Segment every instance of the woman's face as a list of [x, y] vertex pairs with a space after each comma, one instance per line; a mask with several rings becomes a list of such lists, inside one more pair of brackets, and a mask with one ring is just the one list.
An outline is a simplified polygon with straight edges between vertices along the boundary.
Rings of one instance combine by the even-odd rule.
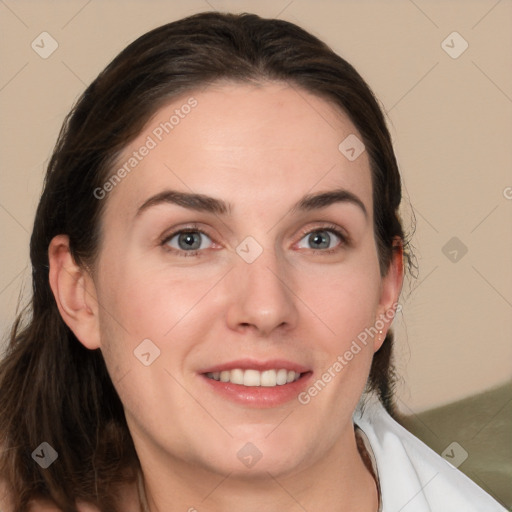
[[343, 455], [342, 447], [353, 434], [351, 416], [365, 385], [374, 351], [381, 345], [375, 335], [361, 335], [395, 304], [401, 285], [401, 272], [393, 271], [381, 279], [373, 227], [372, 188], [368, 155], [357, 142], [361, 137], [350, 120], [325, 101], [295, 87], [277, 83], [258, 86], [227, 84], [188, 95], [159, 110], [136, 140], [126, 148], [115, 169], [126, 169], [96, 194], [107, 203], [102, 222], [102, 240], [94, 281], [101, 349], [114, 384], [120, 396], [139, 457], [180, 468], [192, 464], [199, 469], [238, 474], [291, 474], [332, 455]]

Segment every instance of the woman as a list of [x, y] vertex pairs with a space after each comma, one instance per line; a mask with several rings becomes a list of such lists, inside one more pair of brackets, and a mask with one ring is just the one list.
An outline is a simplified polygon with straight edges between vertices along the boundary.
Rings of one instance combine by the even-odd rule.
[[223, 511], [227, 510], [438, 511], [482, 511], [505, 510], [474, 484], [392, 420], [391, 323], [397, 311], [408, 247], [398, 214], [401, 197], [400, 178], [385, 120], [370, 90], [354, 69], [324, 44], [292, 23], [246, 15], [203, 13], [155, 29], [128, 46], [86, 90], [66, 120], [50, 163], [31, 241], [34, 288], [31, 320], [15, 324], [8, 353], [0, 368], [1, 440], [5, 452], [0, 471], [5, 487], [4, 510]]

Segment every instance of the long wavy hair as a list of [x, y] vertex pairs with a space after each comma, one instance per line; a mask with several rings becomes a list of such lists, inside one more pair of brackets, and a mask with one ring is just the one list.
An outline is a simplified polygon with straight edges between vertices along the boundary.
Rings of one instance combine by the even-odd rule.
[[[30, 244], [33, 284], [33, 296], [25, 314], [18, 317], [12, 329], [5, 356], [0, 364], [0, 445], [3, 450], [0, 466], [0, 478], [11, 492], [15, 512], [27, 512], [31, 500], [49, 500], [63, 511], [76, 512], [76, 501], [86, 501], [102, 510], [116, 510], [117, 491], [121, 484], [133, 481], [140, 466], [125, 418], [122, 404], [107, 371], [101, 351], [86, 349], [62, 320], [49, 284], [48, 246], [57, 234], [68, 235], [72, 255], [78, 264], [93, 268], [98, 249], [100, 220], [107, 200], [99, 201], [93, 192], [112, 175], [118, 154], [134, 139], [157, 110], [175, 97], [222, 80], [238, 83], [280, 81], [323, 98], [346, 113], [362, 136], [371, 164], [375, 236], [381, 274], [385, 276], [396, 247], [392, 240], [400, 238], [407, 257], [407, 246], [398, 210], [401, 200], [401, 180], [390, 137], [383, 114], [370, 88], [352, 66], [317, 38], [292, 23], [275, 19], [263, 19], [253, 14], [226, 14], [209, 12], [194, 15], [152, 30], [131, 43], [105, 68], [80, 97], [65, 120], [48, 166], [41, 198], [37, 210]], [[393, 413], [392, 393], [394, 380], [392, 360], [393, 333], [389, 331], [382, 347], [374, 356], [367, 387], [375, 391], [387, 409]], [[33, 461], [32, 453], [44, 440], [58, 452], [58, 460], [45, 470]]]

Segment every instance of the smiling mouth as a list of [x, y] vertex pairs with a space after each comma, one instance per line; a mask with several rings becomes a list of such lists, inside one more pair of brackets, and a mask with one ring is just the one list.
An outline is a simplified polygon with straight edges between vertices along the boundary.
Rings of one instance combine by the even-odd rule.
[[210, 379], [222, 382], [235, 384], [250, 387], [274, 387], [292, 383], [300, 379], [304, 374], [292, 370], [280, 369], [273, 369], [261, 371], [253, 369], [237, 369], [227, 370], [219, 372], [209, 372], [204, 375]]

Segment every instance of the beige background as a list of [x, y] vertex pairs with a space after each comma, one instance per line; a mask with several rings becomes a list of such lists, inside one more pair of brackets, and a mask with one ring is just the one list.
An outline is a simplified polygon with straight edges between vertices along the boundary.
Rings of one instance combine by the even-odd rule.
[[[512, 198], [512, 70], [510, 52], [512, 45], [512, 1], [381, 1], [339, 2], [293, 0], [251, 1], [26, 1], [0, 0], [0, 109], [1, 113], [0, 134], [0, 325], [3, 335], [9, 329], [21, 290], [31, 291], [28, 243], [44, 170], [63, 119], [80, 92], [124, 46], [149, 29], [202, 10], [251, 11], [266, 17], [278, 17], [299, 24], [328, 43], [357, 68], [376, 93], [387, 113], [403, 177], [406, 195], [413, 207], [405, 205], [403, 213], [409, 230], [413, 210], [418, 224], [413, 240], [420, 271], [404, 290], [402, 315], [395, 321], [398, 334], [396, 355], [402, 381], [398, 390], [400, 408], [405, 412], [418, 412], [507, 382], [512, 376], [512, 247], [511, 224]], [[443, 50], [440, 43], [456, 30], [470, 46], [455, 60]], [[60, 46], [47, 60], [40, 57], [30, 45], [45, 30]], [[453, 52], [461, 48], [462, 40], [447, 38]], [[444, 245], [455, 236], [460, 247]], [[462, 258], [461, 243], [468, 248]]]

